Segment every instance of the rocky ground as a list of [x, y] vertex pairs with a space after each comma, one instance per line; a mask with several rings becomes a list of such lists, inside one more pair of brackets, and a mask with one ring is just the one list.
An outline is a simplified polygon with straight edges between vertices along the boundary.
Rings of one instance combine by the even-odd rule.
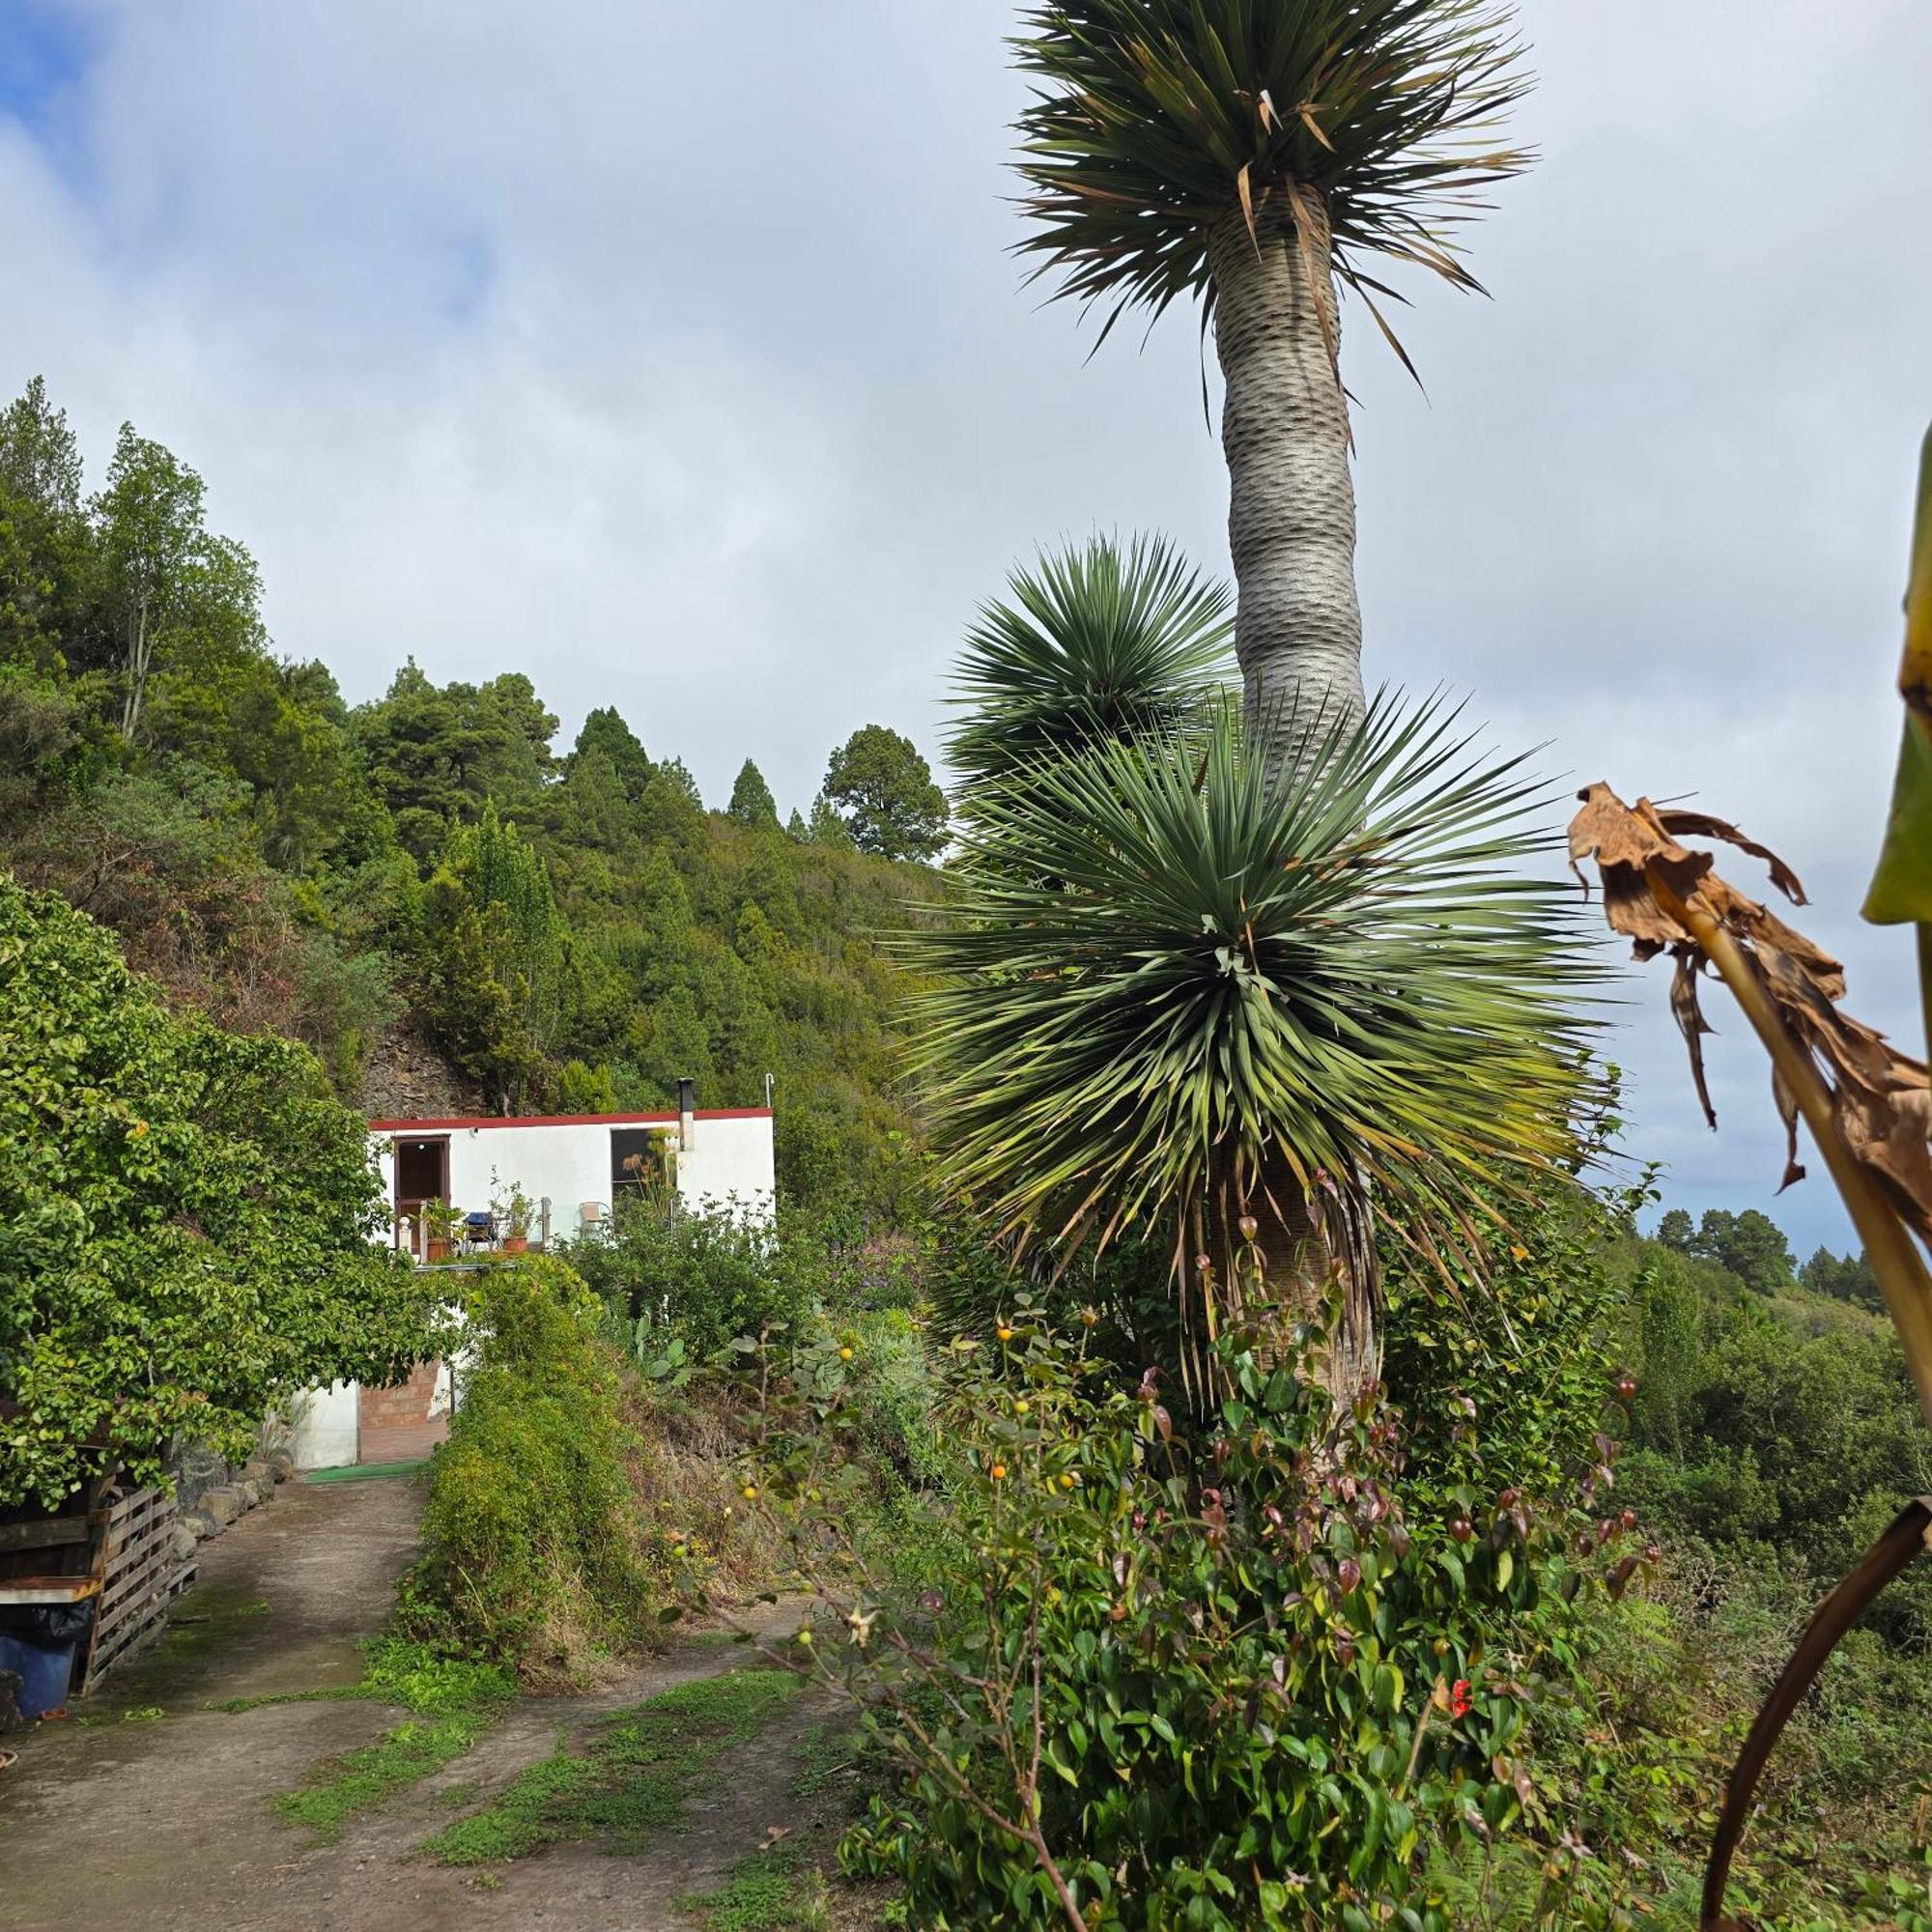
[[[444, 1865], [422, 1847], [454, 1820], [489, 1812], [522, 1776], [607, 1734], [610, 1719], [668, 1690], [745, 1665], [745, 1649], [701, 1634], [584, 1696], [522, 1700], [494, 1716], [461, 1755], [348, 1816], [333, 1843], [277, 1814], [276, 1799], [315, 1782], [341, 1754], [375, 1746], [413, 1720], [402, 1707], [357, 1696], [312, 1697], [222, 1711], [221, 1703], [354, 1689], [364, 1673], [360, 1641], [382, 1629], [413, 1547], [422, 1496], [413, 1482], [290, 1483], [201, 1549], [202, 1582], [180, 1605], [170, 1635], [61, 1722], [6, 1740], [20, 1755], [0, 1776], [0, 1929], [36, 1932], [84, 1925], [92, 1932], [262, 1932], [482, 1931], [540, 1926], [551, 1932], [704, 1926], [703, 1895], [755, 1883], [764, 1845], [799, 1870], [828, 1861], [848, 1795], [810, 1767], [824, 1760], [829, 1712], [805, 1696], [786, 1698], [755, 1734], [727, 1744], [686, 1783], [680, 1816], [616, 1854], [594, 1833], [508, 1861]], [[873, 1909], [847, 1893], [818, 1894], [716, 1923], [809, 1929], [870, 1924]]]

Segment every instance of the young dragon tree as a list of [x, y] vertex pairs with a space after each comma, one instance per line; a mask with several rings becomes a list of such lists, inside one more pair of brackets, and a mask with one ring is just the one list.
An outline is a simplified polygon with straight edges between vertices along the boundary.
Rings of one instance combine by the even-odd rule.
[[[1321, 757], [1368, 755], [1358, 734], [1366, 718], [1347, 406], [1339, 363], [1339, 291], [1352, 292], [1406, 364], [1382, 311], [1389, 267], [1419, 266], [1464, 289], [1476, 287], [1456, 241], [1484, 185], [1521, 170], [1527, 156], [1495, 141], [1496, 126], [1527, 86], [1508, 7], [1482, 0], [1043, 0], [1026, 13], [1017, 62], [1037, 86], [1018, 126], [1033, 231], [1021, 244], [1055, 289], [1104, 312], [1102, 335], [1130, 311], [1154, 317], [1184, 297], [1212, 329], [1225, 387], [1221, 438], [1230, 474], [1230, 537], [1238, 595], [1236, 634], [1251, 746], [1276, 785]], [[1336, 1145], [1330, 1166], [1295, 1145], [1293, 1115], [1263, 1111], [1241, 1184], [1271, 1279], [1313, 1285], [1339, 1269], [1350, 1313], [1329, 1367], [1338, 1389], [1376, 1372], [1374, 1259], [1325, 1238], [1317, 1194], [1340, 1192], [1359, 1225], [1376, 1160], [1369, 1146]], [[1303, 1044], [1312, 1063], [1332, 1050], [1314, 1034]]]
[[1583, 1036], [1571, 997], [1593, 974], [1574, 941], [1575, 893], [1523, 875], [1540, 789], [1518, 761], [1486, 757], [1439, 706], [1377, 701], [1358, 724], [1335, 724], [1311, 759], [1275, 760], [1217, 683], [1228, 663], [1225, 596], [1156, 541], [1122, 551], [1101, 540], [1023, 571], [970, 633], [954, 683], [963, 717], [949, 749], [965, 785], [947, 917], [916, 941], [935, 985], [921, 998], [921, 1048], [952, 1183], [1012, 1245], [1062, 1265], [1128, 1233], [1170, 1244], [1180, 1299], [1189, 1383], [1207, 1394], [1216, 1328], [1242, 1317], [1258, 1251], [1276, 1298], [1299, 1282], [1276, 1232], [1316, 1225], [1345, 1286], [1326, 1358], [1331, 1391], [1350, 1401], [1374, 1364], [1375, 1202], [1389, 1226], [1426, 1254], [1476, 1249], [1509, 1176], [1562, 1158]]

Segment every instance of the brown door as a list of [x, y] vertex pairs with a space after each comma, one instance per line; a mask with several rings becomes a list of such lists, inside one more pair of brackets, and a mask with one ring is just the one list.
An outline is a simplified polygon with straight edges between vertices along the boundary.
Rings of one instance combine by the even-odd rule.
[[411, 1231], [402, 1227], [406, 1216], [412, 1225], [419, 1221], [421, 1208], [429, 1201], [449, 1199], [449, 1140], [446, 1136], [395, 1138], [394, 1202], [399, 1242], [411, 1244]]

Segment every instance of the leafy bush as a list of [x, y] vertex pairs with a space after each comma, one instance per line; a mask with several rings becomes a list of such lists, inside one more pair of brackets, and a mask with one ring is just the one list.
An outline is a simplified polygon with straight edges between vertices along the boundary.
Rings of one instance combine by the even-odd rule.
[[[1814, 1598], [1844, 1575], [1909, 1495], [1932, 1489], [1932, 1454], [1895, 1336], [1885, 1319], [1824, 1297], [1808, 1298], [1823, 1320], [1806, 1324], [1796, 1296], [1767, 1300], [1709, 1265], [1653, 1247], [1642, 1267], [1636, 1350], [1646, 1388], [1635, 1411], [1637, 1452], [1626, 1470], [1629, 1486], [1670, 1541], [1753, 1548], [1756, 1561], [1792, 1571]], [[1914, 1569], [1884, 1593], [1871, 1622], [1894, 1643], [1921, 1653], [1932, 1644], [1932, 1574]]]
[[50, 1506], [90, 1473], [123, 1464], [135, 1483], [159, 1479], [170, 1440], [186, 1435], [242, 1456], [276, 1397], [337, 1378], [390, 1383], [433, 1350], [431, 1290], [400, 1258], [369, 1243], [379, 1194], [363, 1121], [332, 1098], [314, 1056], [284, 1039], [228, 1035], [197, 1016], [171, 1014], [156, 988], [128, 972], [111, 936], [54, 895], [26, 893], [0, 872], [0, 1506], [35, 1497]]
[[1449, 1924], [1424, 1875], [1431, 1846], [1548, 1821], [1548, 1798], [1525, 1757], [1532, 1716], [1572, 1675], [1565, 1644], [1586, 1578], [1564, 1552], [1577, 1520], [1553, 1497], [1499, 1496], [1474, 1423], [1460, 1427], [1418, 1509], [1405, 1490], [1400, 1421], [1371, 1400], [1339, 1416], [1294, 1363], [1317, 1337], [1243, 1331], [1221, 1344], [1233, 1392], [1209, 1430], [1189, 1439], [1167, 1411], [1157, 1371], [1129, 1392], [1033, 1307], [1003, 1321], [992, 1348], [956, 1348], [940, 1415], [955, 1490], [915, 1608], [898, 1602], [869, 1554], [847, 1484], [824, 1454], [824, 1416], [841, 1409], [838, 1364], [818, 1350], [753, 1351], [768, 1425], [746, 1487], [796, 1531], [798, 1559], [845, 1628], [852, 1687], [903, 1775], [850, 1843], [854, 1862], [902, 1881], [906, 1922], [922, 1925], [1348, 1926]]
[[666, 1591], [646, 1564], [639, 1518], [639, 1438], [626, 1416], [620, 1365], [598, 1332], [602, 1309], [576, 1274], [555, 1258], [540, 1257], [478, 1271], [466, 1305], [475, 1350], [447, 1439], [435, 1455], [422, 1534], [425, 1551], [407, 1588], [398, 1626], [409, 1636], [435, 1639], [512, 1663], [527, 1682], [562, 1682], [580, 1676], [587, 1657], [646, 1634]]
[[825, 1284], [818, 1255], [806, 1244], [780, 1240], [771, 1230], [731, 1214], [661, 1214], [639, 1208], [620, 1213], [607, 1229], [591, 1231], [569, 1249], [572, 1265], [607, 1305], [640, 1365], [661, 1361], [676, 1343], [675, 1361], [702, 1362], [738, 1337], [771, 1325], [799, 1322], [815, 1308]]

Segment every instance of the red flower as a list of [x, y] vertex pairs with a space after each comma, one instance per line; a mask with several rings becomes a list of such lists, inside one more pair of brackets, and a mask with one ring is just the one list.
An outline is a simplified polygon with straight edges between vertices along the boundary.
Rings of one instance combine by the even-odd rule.
[[1452, 1687], [1451, 1697], [1451, 1716], [1457, 1719], [1466, 1716], [1472, 1708], [1469, 1684], [1467, 1680], [1457, 1680]]

